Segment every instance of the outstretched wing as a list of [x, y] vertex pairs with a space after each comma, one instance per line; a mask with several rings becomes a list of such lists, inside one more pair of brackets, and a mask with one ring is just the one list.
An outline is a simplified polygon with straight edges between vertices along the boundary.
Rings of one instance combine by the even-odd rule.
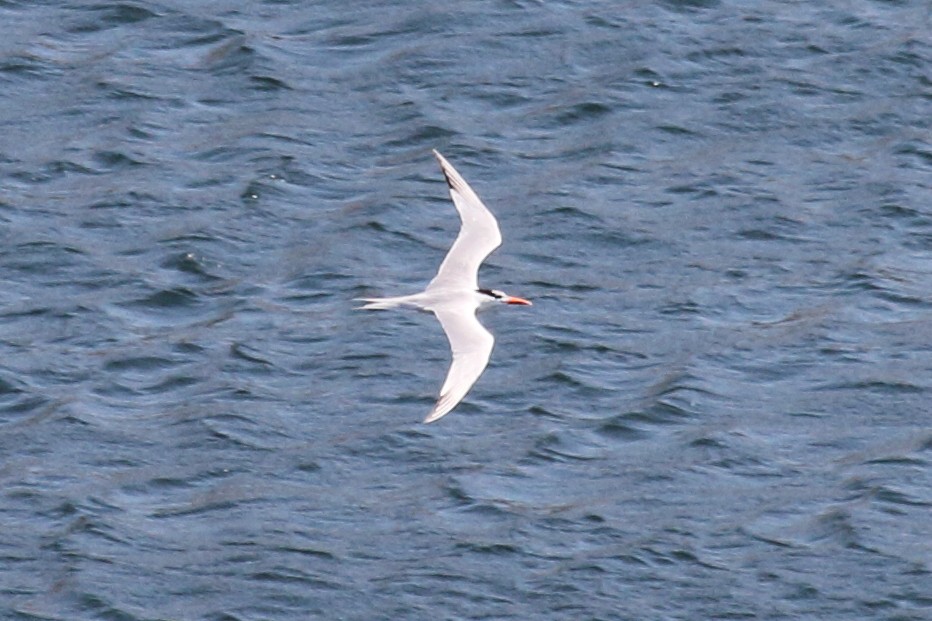
[[486, 368], [494, 345], [494, 337], [478, 320], [475, 313], [476, 308], [450, 308], [442, 307], [434, 311], [446, 334], [451, 346], [453, 360], [445, 381], [441, 389], [438, 401], [424, 422], [429, 423], [437, 420], [452, 410], [465, 396]]
[[502, 239], [499, 227], [495, 218], [453, 166], [435, 149], [434, 154], [437, 158], [448, 183], [451, 196], [462, 222], [460, 231], [454, 243], [442, 263], [436, 276], [428, 285], [427, 290], [446, 287], [464, 289], [478, 289], [478, 271], [481, 264], [489, 254], [501, 245]]

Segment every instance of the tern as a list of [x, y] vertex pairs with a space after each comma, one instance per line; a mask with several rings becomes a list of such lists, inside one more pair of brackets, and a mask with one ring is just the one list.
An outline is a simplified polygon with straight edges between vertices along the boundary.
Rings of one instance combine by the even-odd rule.
[[494, 345], [494, 337], [479, 321], [476, 315], [478, 310], [497, 304], [532, 305], [529, 300], [508, 295], [499, 290], [480, 288], [478, 282], [478, 271], [481, 264], [502, 242], [501, 233], [496, 219], [458, 172], [438, 151], [433, 150], [448, 184], [451, 197], [461, 219], [461, 230], [440, 266], [437, 274], [422, 292], [411, 295], [381, 298], [359, 298], [366, 304], [359, 309], [387, 309], [399, 307], [410, 307], [434, 313], [446, 334], [452, 351], [452, 363], [441, 389], [437, 402], [425, 419], [425, 423], [434, 422], [448, 413], [459, 404], [486, 368]]

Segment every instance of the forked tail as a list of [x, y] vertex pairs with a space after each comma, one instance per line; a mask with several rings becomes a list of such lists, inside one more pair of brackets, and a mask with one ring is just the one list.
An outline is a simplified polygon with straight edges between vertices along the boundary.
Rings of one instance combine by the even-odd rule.
[[398, 297], [375, 298], [356, 298], [355, 301], [367, 302], [362, 306], [356, 307], [356, 310], [381, 310], [390, 309], [410, 304], [409, 296], [396, 296]]

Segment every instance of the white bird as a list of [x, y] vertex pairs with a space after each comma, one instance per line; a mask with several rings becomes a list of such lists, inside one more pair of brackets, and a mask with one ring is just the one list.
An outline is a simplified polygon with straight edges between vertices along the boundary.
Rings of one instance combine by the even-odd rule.
[[438, 420], [453, 409], [465, 396], [486, 368], [494, 345], [494, 337], [478, 320], [476, 314], [479, 309], [497, 303], [531, 306], [531, 302], [522, 298], [510, 296], [499, 290], [478, 288], [478, 270], [485, 258], [501, 245], [502, 239], [496, 219], [462, 177], [440, 153], [434, 150], [449, 187], [451, 196], [462, 222], [460, 232], [442, 263], [436, 275], [423, 292], [411, 295], [383, 298], [359, 298], [366, 303], [361, 309], [385, 309], [407, 306], [434, 313], [445, 331], [451, 347], [453, 360], [437, 402], [424, 421], [428, 423]]

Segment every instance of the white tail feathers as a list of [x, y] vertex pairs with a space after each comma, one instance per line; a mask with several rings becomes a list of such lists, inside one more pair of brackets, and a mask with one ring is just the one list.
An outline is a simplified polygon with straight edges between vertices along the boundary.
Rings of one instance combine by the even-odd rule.
[[374, 298], [356, 298], [356, 301], [367, 302], [362, 306], [356, 308], [356, 310], [384, 310], [406, 305], [411, 303], [408, 299], [412, 296], [396, 296], [398, 297]]

